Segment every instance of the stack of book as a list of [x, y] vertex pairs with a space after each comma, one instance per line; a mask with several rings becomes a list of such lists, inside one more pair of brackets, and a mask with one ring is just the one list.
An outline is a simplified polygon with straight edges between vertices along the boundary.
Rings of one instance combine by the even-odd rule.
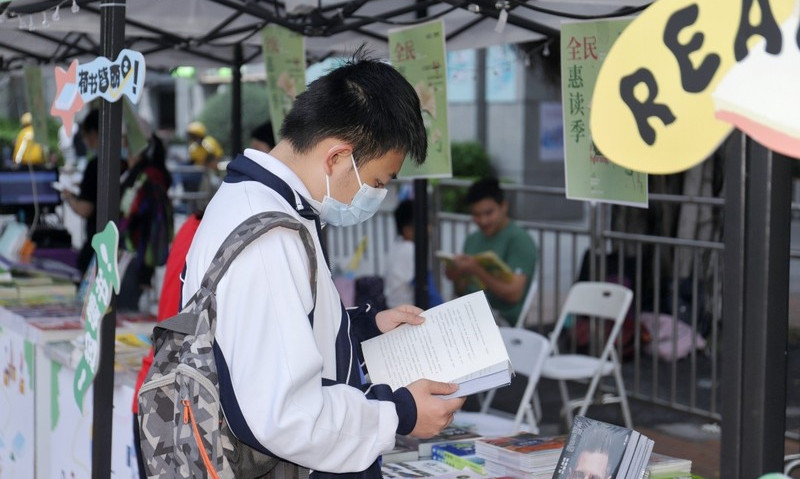
[[551, 479], [557, 464], [558, 459], [566, 442], [566, 436], [540, 436], [524, 432], [511, 436], [476, 439], [475, 444], [476, 455], [484, 459], [485, 473], [494, 476], [507, 476], [530, 479]]
[[450, 442], [437, 444], [432, 447], [432, 459], [443, 462], [459, 470], [469, 469], [481, 474], [485, 474], [484, 459], [476, 454], [475, 445], [475, 440], [470, 441]]
[[423, 460], [389, 463], [384, 462], [381, 467], [382, 475], [384, 479], [429, 478], [434, 479], [488, 479], [483, 476], [469, 469], [459, 470], [442, 462], [430, 459], [428, 460]]
[[432, 447], [437, 444], [474, 440], [481, 437], [467, 428], [456, 424], [452, 424], [445, 428], [438, 434], [432, 437], [423, 439], [415, 437], [398, 435], [396, 438], [396, 449], [401, 448], [416, 448], [419, 459], [427, 459], [432, 457]]
[[616, 479], [644, 479], [654, 442], [647, 437], [634, 430], [578, 415], [574, 420], [567, 442], [558, 461], [556, 472], [551, 479], [566, 479], [574, 477], [610, 477]]
[[420, 460], [417, 446], [407, 446], [396, 442], [395, 447], [391, 450], [382, 454], [382, 459], [383, 463], [390, 463], [414, 461]]
[[647, 472], [649, 479], [677, 479], [692, 478], [691, 473], [692, 461], [688, 459], [683, 459], [653, 452], [651, 455], [647, 467]]
[[4, 281], [0, 281], [0, 299], [20, 299], [44, 297], [57, 297], [69, 300], [74, 299], [76, 294], [76, 288], [74, 283], [67, 281], [56, 279], [42, 275], [20, 275]]

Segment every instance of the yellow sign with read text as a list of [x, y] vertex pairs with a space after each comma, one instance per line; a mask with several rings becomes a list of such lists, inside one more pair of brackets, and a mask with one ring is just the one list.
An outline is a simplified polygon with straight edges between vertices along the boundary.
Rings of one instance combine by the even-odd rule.
[[[590, 122], [593, 138], [600, 150], [614, 163], [636, 171], [658, 174], [674, 173], [688, 169], [711, 155], [735, 125], [769, 148], [791, 156], [800, 156], [800, 112], [792, 102], [800, 102], [796, 87], [799, 77], [790, 73], [792, 69], [800, 70], [800, 30], [797, 24], [796, 0], [738, 0], [734, 2], [713, 0], [658, 0], [640, 15], [615, 42], [600, 70], [594, 91]], [[764, 100], [770, 95], [775, 101]]]

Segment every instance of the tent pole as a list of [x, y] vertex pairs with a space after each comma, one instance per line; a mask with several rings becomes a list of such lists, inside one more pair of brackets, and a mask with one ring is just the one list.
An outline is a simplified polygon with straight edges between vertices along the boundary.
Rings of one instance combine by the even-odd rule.
[[486, 86], [487, 82], [486, 77], [486, 61], [487, 51], [484, 47], [476, 50], [476, 92], [475, 96], [476, 108], [476, 138], [483, 148], [488, 152], [487, 104], [486, 97]]
[[[115, 337], [116, 323], [116, 298], [112, 297], [111, 306], [101, 322], [99, 344], [100, 342], [99, 365], [95, 378], [93, 396], [92, 479], [106, 479], [111, 477], [111, 460], [114, 372]], [[109, 221], [117, 222], [119, 215], [119, 205], [122, 102], [101, 101], [99, 133], [100, 137], [100, 149], [98, 157], [97, 224], [97, 232], [102, 231]], [[101, 38], [104, 56], [114, 61], [124, 46], [125, 26], [125, 0], [117, 0], [101, 4]]]
[[768, 150], [737, 131], [734, 138], [735, 152], [726, 155], [725, 174], [725, 230], [722, 348], [725, 360], [721, 393], [722, 398], [721, 477], [733, 479], [751, 478], [783, 469], [784, 437], [786, 422], [788, 299], [791, 210], [791, 160]]
[[[428, 181], [425, 177], [413, 180], [414, 188], [414, 197], [413, 212], [415, 255], [414, 296], [416, 305], [423, 309], [428, 309], [429, 305], [428, 277], [429, 245], [428, 212], [429, 199], [427, 191]], [[424, 19], [428, 13], [427, 3], [422, 0], [416, 0], [415, 17]]]
[[242, 76], [241, 71], [243, 63], [243, 52], [241, 43], [234, 44], [234, 59], [232, 67], [233, 76], [232, 77], [232, 86], [231, 131], [231, 156], [233, 157], [242, 151]]

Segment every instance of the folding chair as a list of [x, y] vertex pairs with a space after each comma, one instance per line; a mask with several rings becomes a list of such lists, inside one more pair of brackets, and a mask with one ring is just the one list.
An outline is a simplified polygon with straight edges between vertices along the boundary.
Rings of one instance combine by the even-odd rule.
[[521, 430], [523, 419], [527, 419], [526, 429], [530, 432], [539, 433], [537, 420], [532, 407], [532, 402], [544, 362], [549, 354], [550, 348], [549, 340], [545, 336], [530, 330], [512, 327], [499, 327], [500, 331], [510, 358], [515, 374], [527, 378], [527, 384], [519, 403], [513, 421], [509, 418], [502, 416], [500, 412], [489, 409], [497, 389], [488, 391], [481, 408], [480, 412], [458, 412], [455, 417], [456, 423], [462, 424], [469, 423], [475, 426], [479, 434], [486, 436], [515, 434]]
[[539, 267], [538, 263], [532, 274], [531, 282], [525, 295], [520, 313], [516, 321], [513, 325], [517, 328], [525, 328], [525, 322], [529, 313], [538, 290], [539, 272]]
[[[613, 375], [617, 391], [616, 395], [605, 394], [599, 399], [602, 404], [620, 403], [626, 427], [632, 428], [632, 421], [621, 371], [621, 366], [615, 345], [616, 341], [634, 294], [627, 287], [617, 284], [601, 282], [578, 282], [572, 286], [562, 307], [557, 323], [550, 337], [552, 355], [546, 359], [541, 376], [558, 381], [567, 426], [571, 427], [573, 419], [573, 410], [579, 408], [578, 415], [585, 415], [588, 407], [595, 401], [594, 397], [602, 377]], [[601, 354], [597, 356], [578, 354], [560, 354], [557, 345], [560, 334], [567, 319], [576, 315], [583, 315], [600, 320], [597, 330], [607, 335]], [[589, 380], [589, 385], [584, 397], [577, 399], [569, 399], [566, 381], [580, 381]], [[610, 329], [604, 328], [609, 320], [613, 323]]]

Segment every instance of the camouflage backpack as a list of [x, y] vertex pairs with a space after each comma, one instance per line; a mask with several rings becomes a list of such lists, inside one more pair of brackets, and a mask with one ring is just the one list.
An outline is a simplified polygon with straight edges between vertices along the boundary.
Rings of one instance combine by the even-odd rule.
[[222, 411], [219, 394], [219, 381], [213, 348], [216, 319], [216, 287], [232, 262], [247, 245], [274, 227], [283, 227], [299, 231], [311, 265], [310, 283], [313, 296], [316, 303], [316, 252], [310, 233], [298, 220], [284, 213], [264, 212], [250, 217], [238, 226], [223, 242], [204, 276], [200, 288], [177, 315], [157, 325], [153, 333], [154, 360], [139, 393], [139, 416], [142, 452], [148, 478], [216, 478], [259, 477], [271, 471], [280, 461], [239, 441], [230, 429]]

